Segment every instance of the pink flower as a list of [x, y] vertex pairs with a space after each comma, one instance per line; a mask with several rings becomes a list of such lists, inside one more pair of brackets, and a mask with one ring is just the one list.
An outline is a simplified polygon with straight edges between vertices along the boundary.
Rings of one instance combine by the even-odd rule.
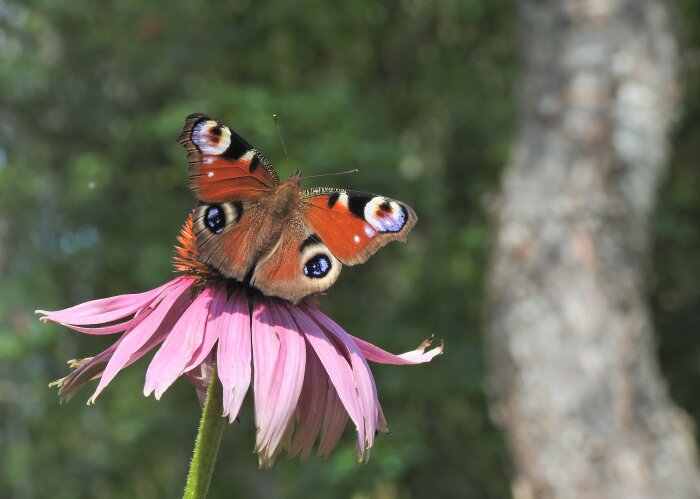
[[195, 275], [184, 275], [150, 291], [96, 300], [55, 312], [38, 311], [44, 320], [58, 323], [80, 332], [99, 335], [122, 333], [113, 345], [94, 357], [69, 362], [74, 371], [57, 383], [61, 399], [68, 399], [89, 380], [99, 378], [99, 383], [88, 403], [92, 403], [120, 371], [160, 344], [146, 372], [144, 394], [159, 398], [176, 379], [184, 374], [195, 384], [200, 395], [205, 391], [214, 364], [223, 388], [224, 415], [231, 421], [235, 420], [252, 380], [256, 426], [256, 448], [262, 467], [270, 467], [284, 446], [291, 457], [298, 454], [304, 459], [310, 455], [314, 443], [318, 440], [318, 455], [327, 456], [336, 445], [349, 418], [357, 430], [357, 453], [360, 460], [367, 460], [377, 430], [386, 432], [387, 428], [378, 399], [375, 383], [367, 361], [402, 365], [428, 362], [442, 351], [442, 346], [426, 351], [432, 339], [425, 340], [416, 350], [400, 355], [394, 355], [350, 335], [309, 302], [295, 306], [282, 300], [258, 296], [249, 299], [244, 289], [230, 287], [226, 281], [206, 281]]

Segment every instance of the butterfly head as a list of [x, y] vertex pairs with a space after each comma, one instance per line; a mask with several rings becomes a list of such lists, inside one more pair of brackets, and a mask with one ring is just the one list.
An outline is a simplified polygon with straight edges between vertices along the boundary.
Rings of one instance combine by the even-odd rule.
[[301, 183], [300, 172], [297, 172], [286, 180], [282, 182], [275, 188], [274, 193], [269, 199], [269, 203], [268, 208], [273, 212], [284, 218], [291, 217], [298, 206], [301, 193], [300, 185]]
[[300, 187], [301, 183], [302, 175], [302, 171], [300, 170], [296, 170], [289, 178], [288, 180], [296, 183], [297, 187]]

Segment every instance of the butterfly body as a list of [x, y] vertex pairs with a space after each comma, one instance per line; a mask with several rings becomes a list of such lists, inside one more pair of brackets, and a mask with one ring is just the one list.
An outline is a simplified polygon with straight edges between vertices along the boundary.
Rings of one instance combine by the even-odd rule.
[[188, 116], [179, 140], [188, 150], [190, 187], [200, 201], [194, 215], [194, 227], [201, 261], [228, 277], [247, 283], [270, 296], [277, 296], [296, 303], [312, 294], [326, 291], [337, 279], [343, 264], [352, 265], [364, 262], [381, 247], [393, 240], [403, 240], [417, 221], [416, 213], [407, 205], [382, 196], [329, 188], [301, 189], [301, 175], [299, 171], [282, 182], [271, 164], [243, 139], [221, 122], [200, 114]]

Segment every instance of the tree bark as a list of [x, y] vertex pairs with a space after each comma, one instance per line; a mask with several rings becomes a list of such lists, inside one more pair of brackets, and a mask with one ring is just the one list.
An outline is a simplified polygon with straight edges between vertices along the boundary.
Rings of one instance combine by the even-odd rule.
[[677, 105], [677, 55], [668, 4], [661, 0], [519, 0], [523, 73], [519, 106], [520, 120], [514, 151], [495, 209], [496, 229], [488, 288], [488, 348], [494, 417], [507, 433], [515, 465], [513, 493], [516, 498], [700, 498], [700, 480], [693, 431], [686, 415], [672, 404], [658, 367], [644, 279], [649, 269], [649, 221], [669, 150], [668, 136]]

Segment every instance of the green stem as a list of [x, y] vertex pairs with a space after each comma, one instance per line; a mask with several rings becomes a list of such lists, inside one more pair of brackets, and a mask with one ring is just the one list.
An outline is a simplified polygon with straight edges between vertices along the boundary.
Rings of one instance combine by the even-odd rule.
[[223, 416], [222, 386], [218, 379], [215, 366], [212, 371], [211, 378], [196, 440], [195, 447], [186, 483], [183, 499], [205, 499], [208, 491], [226, 420]]

